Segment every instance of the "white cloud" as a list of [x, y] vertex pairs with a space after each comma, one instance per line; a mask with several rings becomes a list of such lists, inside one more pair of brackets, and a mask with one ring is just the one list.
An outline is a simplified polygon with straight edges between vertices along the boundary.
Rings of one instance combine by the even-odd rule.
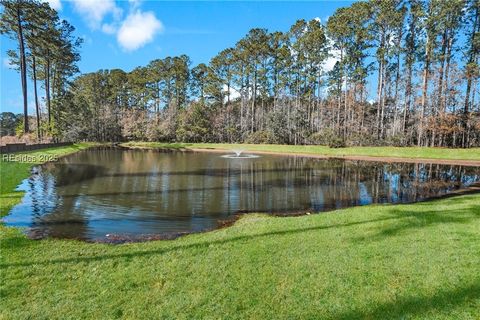
[[62, 5], [60, 0], [45, 0], [45, 2], [49, 3], [50, 7], [56, 10], [56, 11], [60, 11], [62, 9]]
[[322, 65], [322, 67], [325, 72], [329, 72], [333, 69], [335, 65], [340, 59], [341, 54], [340, 50], [336, 49], [333, 49], [334, 42], [331, 38], [327, 37], [327, 40], [331, 47], [333, 47], [328, 51], [330, 51], [330, 55], [328, 57]]
[[[229, 91], [230, 93], [230, 101], [232, 101], [240, 97], [240, 92], [232, 87], [231, 86]], [[224, 102], [226, 102], [228, 101], [228, 97], [227, 95], [228, 91], [228, 87], [227, 85], [223, 85], [223, 91], [225, 95], [224, 100]]]
[[332, 71], [335, 65], [340, 59], [340, 51], [338, 50], [331, 50], [332, 55], [328, 57], [322, 65], [322, 69], [326, 72]]
[[115, 34], [117, 30], [117, 29], [114, 24], [112, 24], [104, 23], [101, 28], [104, 33], [109, 34]]
[[[133, 51], [152, 41], [157, 33], [162, 32], [164, 28], [160, 20], [158, 20], [153, 12], [142, 12], [139, 8], [143, 0], [128, 0], [129, 6], [128, 13], [125, 17], [121, 8], [117, 6], [115, 0], [70, 0], [73, 2], [74, 10], [81, 15], [83, 19], [87, 22], [90, 28], [100, 30], [106, 34], [112, 35], [116, 35], [118, 44], [126, 51]], [[51, 1], [61, 1], [59, 0], [48, 0]]]
[[136, 9], [140, 6], [141, 0], [128, 0], [129, 3], [131, 7], [131, 9]]
[[75, 10], [82, 15], [87, 22], [91, 28], [95, 29], [99, 28], [102, 21], [104, 17], [108, 14], [112, 13], [116, 17], [121, 16], [121, 9], [117, 7], [114, 0], [72, 0]]
[[123, 48], [127, 51], [133, 51], [152, 41], [156, 33], [163, 31], [163, 25], [155, 16], [153, 12], [142, 12], [139, 10], [130, 13], [122, 23], [118, 31], [117, 40], [122, 48]]

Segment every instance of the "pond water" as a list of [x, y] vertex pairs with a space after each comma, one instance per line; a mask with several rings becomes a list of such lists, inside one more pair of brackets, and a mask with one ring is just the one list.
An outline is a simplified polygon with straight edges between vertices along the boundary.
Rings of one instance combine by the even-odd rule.
[[222, 154], [209, 152], [164, 152], [106, 148], [87, 150], [38, 167], [30, 178], [23, 181], [18, 189], [26, 191], [24, 198], [3, 220], [7, 225], [26, 227], [30, 236], [36, 238], [47, 237], [72, 238], [95, 241], [131, 241], [160, 237], [173, 237], [179, 234], [214, 229], [231, 220], [237, 213], [262, 212], [281, 214], [292, 214], [304, 212], [321, 212], [333, 209], [375, 203], [396, 203], [411, 202], [442, 195], [480, 180], [480, 168], [432, 164], [390, 163], [318, 159], [296, 156], [262, 155], [256, 158], [236, 159], [221, 157]]

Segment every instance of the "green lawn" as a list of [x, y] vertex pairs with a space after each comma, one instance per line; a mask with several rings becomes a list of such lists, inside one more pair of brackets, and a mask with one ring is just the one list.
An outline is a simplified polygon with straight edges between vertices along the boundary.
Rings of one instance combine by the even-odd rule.
[[359, 147], [337, 148], [331, 148], [324, 146], [316, 146], [310, 145], [306, 146], [300, 145], [266, 145], [244, 144], [218, 144], [196, 143], [174, 143], [136, 142], [124, 143], [124, 146], [150, 148], [170, 148], [177, 149], [182, 148], [189, 149], [193, 148], [234, 150], [236, 149], [252, 151], [284, 152], [289, 153], [301, 153], [316, 154], [330, 156], [361, 156], [384, 157], [393, 157], [423, 159], [465, 160], [475, 160], [480, 161], [480, 148], [460, 149], [437, 148], [415, 147]]
[[18, 229], [0, 226], [1, 280], [0, 319], [69, 319], [86, 318], [95, 319], [122, 318], [133, 319], [172, 318], [189, 319], [193, 318], [260, 319], [270, 318], [349, 319], [480, 319], [480, 193], [408, 205], [375, 205], [351, 208], [323, 214], [283, 218], [260, 215], [246, 215], [233, 226], [207, 233], [191, 235], [174, 240], [118, 245], [94, 244], [68, 240], [27, 240]]

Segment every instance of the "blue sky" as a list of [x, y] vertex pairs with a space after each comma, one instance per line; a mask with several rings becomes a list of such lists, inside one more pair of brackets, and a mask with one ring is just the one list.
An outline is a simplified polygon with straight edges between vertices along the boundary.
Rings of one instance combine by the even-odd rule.
[[[339, 7], [351, 5], [351, 1], [331, 1], [283, 2], [271, 1], [266, 2], [254, 1], [243, 2], [239, 1], [177, 1], [154, 1], [76, 0], [66, 1], [58, 0], [50, 0], [51, 5], [58, 10], [61, 18], [68, 20], [76, 29], [76, 35], [84, 39], [81, 51], [82, 60], [78, 63], [82, 73], [104, 69], [120, 68], [129, 71], [138, 66], [144, 65], [154, 59], [183, 54], [190, 56], [193, 65], [203, 62], [207, 63], [212, 57], [225, 48], [232, 46], [252, 28], [261, 27], [273, 31], [287, 31], [294, 22], [299, 19], [309, 20], [317, 17], [324, 21]], [[1, 94], [0, 101], [1, 111], [22, 112], [20, 78], [17, 72], [8, 68], [7, 50], [16, 48], [16, 43], [2, 35], [1, 40]], [[33, 114], [33, 98], [29, 97], [30, 113]]]

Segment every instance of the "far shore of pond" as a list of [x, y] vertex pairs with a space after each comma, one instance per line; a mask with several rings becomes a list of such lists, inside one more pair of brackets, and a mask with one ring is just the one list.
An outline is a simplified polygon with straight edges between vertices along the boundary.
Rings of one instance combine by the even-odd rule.
[[427, 147], [423, 148], [411, 147], [361, 147], [331, 148], [323, 146], [288, 145], [242, 144], [169, 143], [148, 142], [127, 142], [119, 145], [130, 148], [155, 149], [163, 149], [204, 152], [231, 153], [235, 150], [241, 151], [245, 153], [252, 152], [258, 154], [265, 154], [298, 156], [318, 158], [323, 159], [338, 159], [358, 161], [376, 161], [392, 163], [398, 162], [411, 163], [430, 163], [450, 165], [475, 166], [480, 166], [480, 148], [462, 149], [433, 148]]

